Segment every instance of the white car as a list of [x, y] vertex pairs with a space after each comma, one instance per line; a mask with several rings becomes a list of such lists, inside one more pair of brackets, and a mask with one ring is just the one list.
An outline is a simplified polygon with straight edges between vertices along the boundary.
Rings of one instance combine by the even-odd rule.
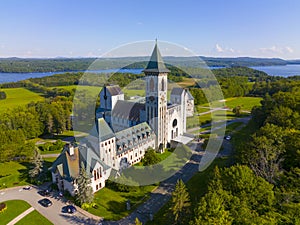
[[227, 140], [231, 140], [231, 136], [230, 135], [226, 135], [228, 136], [225, 136], [226, 141]]

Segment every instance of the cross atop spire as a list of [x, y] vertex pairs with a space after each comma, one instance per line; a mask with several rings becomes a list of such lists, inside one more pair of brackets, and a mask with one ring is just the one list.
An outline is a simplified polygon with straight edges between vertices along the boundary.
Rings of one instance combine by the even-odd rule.
[[144, 72], [148, 72], [161, 73], [159, 72], [165, 73], [170, 72], [166, 67], [164, 63], [158, 47], [157, 40], [156, 38], [156, 41], [155, 46], [149, 61], [147, 67], [142, 71]]

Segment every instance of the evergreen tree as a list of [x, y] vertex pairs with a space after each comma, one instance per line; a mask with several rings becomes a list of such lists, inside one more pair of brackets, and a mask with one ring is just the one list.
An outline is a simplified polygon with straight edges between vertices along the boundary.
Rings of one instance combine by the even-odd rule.
[[42, 171], [43, 169], [43, 160], [39, 152], [39, 149], [36, 147], [34, 151], [34, 154], [32, 159], [31, 162], [32, 163], [34, 167], [29, 171], [29, 175], [31, 179], [34, 179], [38, 177]]
[[188, 212], [188, 210], [190, 206], [190, 197], [186, 187], [182, 180], [178, 180], [174, 190], [172, 194], [171, 205], [170, 209], [172, 213], [174, 216], [175, 223], [183, 223], [183, 214]]
[[81, 163], [81, 166], [79, 175], [76, 180], [78, 188], [78, 192], [76, 198], [77, 200], [80, 204], [81, 205], [84, 203], [91, 203], [93, 200], [93, 191], [91, 185], [90, 187], [91, 182], [90, 178], [87, 173], [86, 171], [83, 163]]

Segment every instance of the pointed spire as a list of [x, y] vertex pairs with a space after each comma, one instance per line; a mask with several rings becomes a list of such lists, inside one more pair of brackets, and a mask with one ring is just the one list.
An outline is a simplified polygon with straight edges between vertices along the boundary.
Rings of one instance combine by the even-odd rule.
[[155, 46], [147, 66], [143, 71], [144, 72], [150, 72], [161, 73], [159, 72], [165, 73], [170, 72], [166, 67], [164, 63], [158, 47], [157, 40], [156, 38], [156, 41]]

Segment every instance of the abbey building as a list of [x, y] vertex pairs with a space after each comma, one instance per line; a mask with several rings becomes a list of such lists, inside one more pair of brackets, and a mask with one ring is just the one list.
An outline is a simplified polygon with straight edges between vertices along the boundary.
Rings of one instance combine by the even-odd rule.
[[86, 170], [91, 178], [93, 190], [96, 191], [105, 186], [105, 181], [109, 176], [112, 171], [122, 172], [122, 170], [136, 163], [140, 162], [149, 147], [153, 148], [161, 152], [173, 142], [184, 142], [190, 139], [185, 136], [186, 128], [186, 117], [193, 116], [194, 108], [194, 100], [188, 89], [175, 88], [171, 91], [169, 102], [167, 93], [168, 89], [168, 75], [169, 71], [166, 67], [163, 61], [159, 50], [156, 44], [147, 66], [143, 71], [145, 75], [146, 91], [146, 97], [138, 100], [140, 101], [129, 101], [124, 99], [124, 94], [119, 86], [115, 85], [108, 85], [103, 88], [100, 93], [100, 106], [97, 112], [97, 141], [93, 140], [94, 145], [91, 148], [86, 145], [74, 146], [66, 146], [64, 150], [54, 163], [52, 167], [52, 172], [53, 182], [57, 184], [60, 189], [67, 189], [72, 194], [76, 189], [76, 184], [74, 180], [78, 174], [80, 166], [84, 165]]

